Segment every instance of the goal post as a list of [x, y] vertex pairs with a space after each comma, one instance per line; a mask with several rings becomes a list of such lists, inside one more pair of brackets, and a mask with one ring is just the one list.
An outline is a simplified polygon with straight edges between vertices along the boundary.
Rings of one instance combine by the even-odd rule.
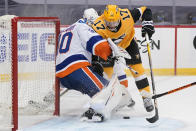
[[8, 15], [0, 17], [0, 122], [1, 120], [0, 127], [3, 128], [10, 128], [14, 131], [18, 130], [18, 117], [21, 115], [59, 115], [59, 93], [59, 84], [58, 80], [55, 76], [55, 64], [56, 48], [58, 41], [58, 36], [60, 32], [60, 20], [56, 17], [16, 17]]

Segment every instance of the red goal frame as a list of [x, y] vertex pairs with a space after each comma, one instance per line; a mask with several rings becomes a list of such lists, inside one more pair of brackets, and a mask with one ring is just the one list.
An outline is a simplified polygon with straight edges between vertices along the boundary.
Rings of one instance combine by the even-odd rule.
[[[12, 124], [13, 126], [12, 131], [16, 131], [18, 128], [18, 55], [17, 30], [17, 23], [20, 21], [24, 21], [28, 22], [35, 21], [54, 21], [56, 24], [55, 31], [56, 29], [56, 38], [55, 38], [56, 43], [58, 43], [58, 36], [60, 32], [60, 21], [58, 17], [17, 17], [13, 18], [11, 22], [12, 22], [12, 30], [11, 28], [12, 34], [12, 71]], [[60, 113], [60, 96], [59, 83], [58, 78], [55, 78], [55, 109], [53, 115], [57, 115], [57, 117]], [[57, 44], [56, 45], [56, 50], [57, 48]]]

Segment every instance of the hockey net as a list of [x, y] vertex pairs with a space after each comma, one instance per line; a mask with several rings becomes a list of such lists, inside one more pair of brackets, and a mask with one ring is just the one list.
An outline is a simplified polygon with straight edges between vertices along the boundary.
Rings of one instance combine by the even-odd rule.
[[60, 23], [58, 18], [54, 17], [17, 17], [9, 15], [0, 17], [0, 122], [0, 128], [12, 128], [12, 130], [16, 130], [18, 127], [18, 115], [36, 115], [40, 114], [49, 115], [58, 115], [59, 111], [58, 92], [58, 84], [56, 84], [55, 69], [55, 61], [56, 45], [60, 28]]

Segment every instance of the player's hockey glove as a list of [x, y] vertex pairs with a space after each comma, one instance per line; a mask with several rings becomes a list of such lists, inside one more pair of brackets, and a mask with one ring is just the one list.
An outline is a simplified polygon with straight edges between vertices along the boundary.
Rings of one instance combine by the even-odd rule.
[[154, 31], [153, 21], [144, 21], [146, 20], [142, 21], [142, 37], [145, 37], [146, 33], [148, 34], [149, 38], [150, 40], [153, 34], [154, 34], [155, 30]]

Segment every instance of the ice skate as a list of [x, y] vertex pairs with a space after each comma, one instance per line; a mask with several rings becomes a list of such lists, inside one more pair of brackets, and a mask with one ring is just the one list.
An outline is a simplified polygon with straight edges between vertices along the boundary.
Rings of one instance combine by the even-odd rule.
[[144, 106], [147, 112], [150, 112], [154, 110], [154, 106], [151, 98], [145, 97], [143, 97]]
[[80, 120], [82, 121], [97, 122], [103, 122], [104, 120], [104, 116], [102, 114], [95, 112], [95, 110], [91, 108], [89, 108], [86, 112], [82, 113], [84, 114], [82, 115]]

